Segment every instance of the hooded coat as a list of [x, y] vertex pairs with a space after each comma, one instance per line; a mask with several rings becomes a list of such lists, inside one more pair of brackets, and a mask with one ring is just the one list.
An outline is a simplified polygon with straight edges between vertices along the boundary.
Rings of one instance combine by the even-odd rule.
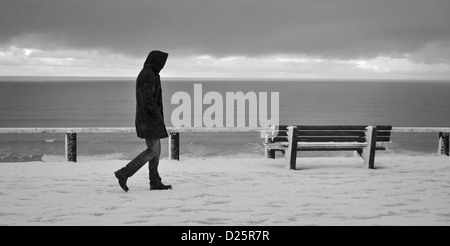
[[161, 83], [159, 74], [166, 62], [169, 53], [158, 51], [151, 51], [148, 56], [141, 71], [136, 80], [136, 114], [135, 123], [137, 136], [144, 139], [155, 138], [159, 139], [168, 137], [168, 135], [164, 121], [162, 98], [162, 94]]

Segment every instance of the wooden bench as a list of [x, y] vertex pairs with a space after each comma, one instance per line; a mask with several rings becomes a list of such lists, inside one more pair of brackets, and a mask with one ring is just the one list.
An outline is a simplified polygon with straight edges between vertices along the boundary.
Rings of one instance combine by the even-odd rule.
[[381, 143], [390, 142], [392, 126], [336, 126], [332, 125], [326, 126], [315, 126], [301, 125], [293, 126], [282, 125], [273, 127], [271, 132], [267, 132], [265, 140], [266, 154], [267, 158], [275, 158], [275, 151], [281, 151], [284, 155], [287, 163], [291, 169], [296, 169], [296, 165], [297, 151], [356, 151], [364, 160], [364, 165], [371, 169], [374, 169], [375, 153], [376, 150], [385, 150]]

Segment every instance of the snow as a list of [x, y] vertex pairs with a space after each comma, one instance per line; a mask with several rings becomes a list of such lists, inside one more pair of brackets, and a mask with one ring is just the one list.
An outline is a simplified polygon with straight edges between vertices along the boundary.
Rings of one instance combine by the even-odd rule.
[[166, 191], [150, 191], [146, 166], [128, 180], [129, 192], [122, 192], [112, 172], [127, 164], [122, 160], [97, 160], [74, 163], [62, 162], [0, 163], [0, 225], [183, 225], [262, 225], [266, 226], [293, 225], [450, 225], [450, 158], [445, 156], [380, 156], [376, 157], [376, 170], [363, 168], [363, 159], [354, 157], [299, 158], [297, 162], [301, 170], [289, 170], [283, 159], [194, 159], [177, 161], [160, 160], [160, 172], [164, 183], [173, 185], [175, 189]]

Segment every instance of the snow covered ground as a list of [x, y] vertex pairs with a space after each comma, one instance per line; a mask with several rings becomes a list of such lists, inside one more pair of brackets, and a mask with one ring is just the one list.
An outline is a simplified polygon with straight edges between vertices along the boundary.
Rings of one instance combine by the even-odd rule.
[[178, 161], [161, 160], [160, 171], [164, 183], [173, 185], [175, 189], [167, 191], [150, 191], [146, 166], [128, 181], [130, 190], [127, 194], [119, 188], [113, 172], [127, 163], [127, 161], [82, 161], [78, 163], [56, 162], [0, 163], [0, 225], [275, 225], [450, 225], [450, 158], [443, 156], [380, 156], [376, 156], [376, 171], [362, 168], [362, 159], [354, 157], [298, 158], [300, 170], [289, 170], [282, 159], [194, 159]]

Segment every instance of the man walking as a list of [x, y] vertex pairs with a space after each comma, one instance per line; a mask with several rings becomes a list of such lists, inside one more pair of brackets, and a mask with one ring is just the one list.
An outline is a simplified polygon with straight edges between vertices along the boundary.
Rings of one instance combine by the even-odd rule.
[[140, 138], [145, 139], [147, 149], [138, 155], [125, 166], [114, 173], [118, 181], [121, 188], [127, 192], [129, 189], [126, 183], [128, 178], [138, 171], [148, 161], [150, 186], [150, 190], [163, 190], [172, 189], [172, 185], [164, 185], [158, 171], [159, 160], [161, 151], [161, 146], [160, 139], [168, 137], [168, 135], [164, 121], [163, 110], [161, 83], [159, 74], [166, 62], [169, 53], [159, 51], [151, 51], [148, 56], [141, 71], [138, 76], [136, 82], [136, 114], [135, 123], [137, 135]]

